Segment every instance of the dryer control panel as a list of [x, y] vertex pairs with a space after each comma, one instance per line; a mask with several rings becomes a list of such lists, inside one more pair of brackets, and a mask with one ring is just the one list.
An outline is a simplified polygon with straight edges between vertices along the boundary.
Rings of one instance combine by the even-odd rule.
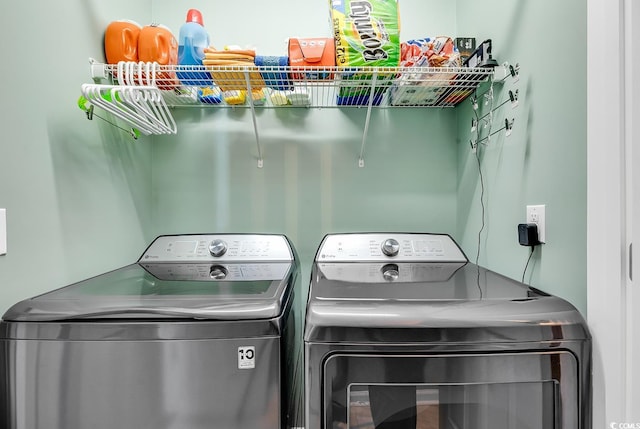
[[202, 234], [198, 235], [169, 235], [157, 237], [137, 262], [287, 262], [293, 261], [293, 253], [287, 240], [283, 235], [257, 234]]
[[362, 262], [381, 261], [414, 262], [468, 262], [467, 258], [451, 237], [445, 234], [409, 233], [354, 233], [352, 234], [330, 234], [325, 237], [316, 255], [315, 262]]

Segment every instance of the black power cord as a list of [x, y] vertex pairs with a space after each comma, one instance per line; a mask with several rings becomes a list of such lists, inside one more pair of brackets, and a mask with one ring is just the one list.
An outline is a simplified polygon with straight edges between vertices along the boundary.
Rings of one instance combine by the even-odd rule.
[[531, 251], [529, 256], [527, 260], [527, 262], [523, 271], [522, 278], [521, 282], [524, 283], [525, 275], [530, 262], [536, 247], [537, 246], [531, 246]]
[[[480, 153], [480, 137], [481, 133], [480, 128], [480, 119], [476, 102], [474, 101], [474, 111], [476, 127], [476, 140], [474, 153], [477, 162], [480, 187], [481, 222], [481, 226], [477, 235], [477, 248], [475, 260], [476, 270], [477, 268], [476, 278], [476, 282], [480, 295], [480, 299], [484, 298], [480, 282], [480, 275], [479, 258], [481, 250], [482, 238], [482, 234], [486, 226], [485, 188], [485, 184]], [[491, 97], [491, 105], [489, 109], [490, 115], [493, 110], [493, 97]], [[491, 130], [491, 121], [490, 119], [488, 133], [490, 136]], [[477, 95], [474, 95], [474, 99], [477, 100]]]
[[540, 244], [537, 227], [536, 223], [530, 223], [526, 224], [518, 224], [518, 236], [519, 244], [523, 246], [527, 246], [531, 248], [531, 251], [526, 263], [522, 276], [522, 283], [524, 283], [525, 275], [534, 252], [536, 247]]

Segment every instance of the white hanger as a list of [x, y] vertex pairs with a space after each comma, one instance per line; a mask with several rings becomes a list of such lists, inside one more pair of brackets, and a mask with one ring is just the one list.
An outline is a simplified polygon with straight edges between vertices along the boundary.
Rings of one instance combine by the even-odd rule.
[[[147, 96], [150, 103], [157, 116], [161, 119], [168, 129], [169, 134], [177, 134], [177, 127], [173, 117], [159, 89], [154, 90], [156, 91], [147, 92]], [[147, 82], [150, 87], [156, 87], [156, 81], [157, 71], [160, 63], [154, 62], [152, 63], [147, 63]]]
[[160, 91], [155, 84], [159, 66], [158, 62], [128, 62], [122, 61], [117, 64], [117, 85], [84, 84], [81, 89], [82, 93], [89, 102], [128, 122], [145, 134], [176, 134], [177, 128], [175, 121]]
[[126, 109], [130, 114], [138, 116], [140, 121], [145, 122], [145, 124], [153, 130], [155, 134], [164, 134], [167, 130], [164, 125], [149, 108], [146, 99], [147, 97], [139, 90], [134, 88], [134, 86], [143, 87], [144, 83], [144, 78], [145, 62], [136, 63], [131, 61], [125, 64], [125, 76], [124, 80], [125, 86], [119, 86], [110, 88], [111, 100], [120, 103], [120, 108]]
[[143, 92], [143, 87], [131, 87], [127, 86], [123, 87], [118, 86], [110, 90], [112, 100], [115, 99], [119, 108], [126, 109], [131, 114], [138, 117], [139, 121], [144, 122], [146, 126], [153, 130], [153, 134], [165, 134], [168, 130], [162, 121], [158, 119], [154, 113], [150, 109], [150, 107], [145, 100], [145, 96]]
[[141, 119], [140, 115], [133, 113], [128, 109], [122, 107], [122, 105], [117, 105], [118, 101], [116, 100], [109, 101], [104, 98], [104, 91], [108, 91], [115, 87], [121, 87], [119, 86], [91, 84], [83, 84], [81, 88], [82, 94], [93, 104], [103, 109], [128, 122], [132, 125], [137, 128], [143, 133], [147, 135], [158, 132], [155, 129], [149, 126], [148, 121]]

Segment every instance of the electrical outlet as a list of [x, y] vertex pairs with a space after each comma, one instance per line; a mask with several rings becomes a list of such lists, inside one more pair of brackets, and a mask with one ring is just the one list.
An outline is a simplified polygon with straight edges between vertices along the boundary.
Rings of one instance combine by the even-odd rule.
[[546, 243], [546, 228], [545, 205], [528, 205], [527, 208], [526, 223], [533, 223], [537, 225], [538, 235], [538, 240], [542, 243]]

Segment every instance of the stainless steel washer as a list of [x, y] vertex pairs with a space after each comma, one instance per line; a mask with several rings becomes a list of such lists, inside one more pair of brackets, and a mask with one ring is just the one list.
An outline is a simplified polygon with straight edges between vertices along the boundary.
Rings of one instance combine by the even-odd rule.
[[294, 248], [283, 235], [216, 234], [159, 236], [136, 263], [19, 303], [6, 312], [0, 326], [0, 426], [7, 429], [220, 429], [253, 428], [281, 429], [285, 423], [294, 357], [290, 352], [295, 338], [292, 307], [294, 287], [299, 271]]
[[565, 301], [470, 263], [450, 236], [436, 234], [336, 234], [326, 236], [318, 249], [312, 269], [304, 338], [306, 378], [306, 429], [358, 428], [363, 429], [470, 428], [587, 429], [591, 427], [591, 338], [585, 322], [577, 310]]

